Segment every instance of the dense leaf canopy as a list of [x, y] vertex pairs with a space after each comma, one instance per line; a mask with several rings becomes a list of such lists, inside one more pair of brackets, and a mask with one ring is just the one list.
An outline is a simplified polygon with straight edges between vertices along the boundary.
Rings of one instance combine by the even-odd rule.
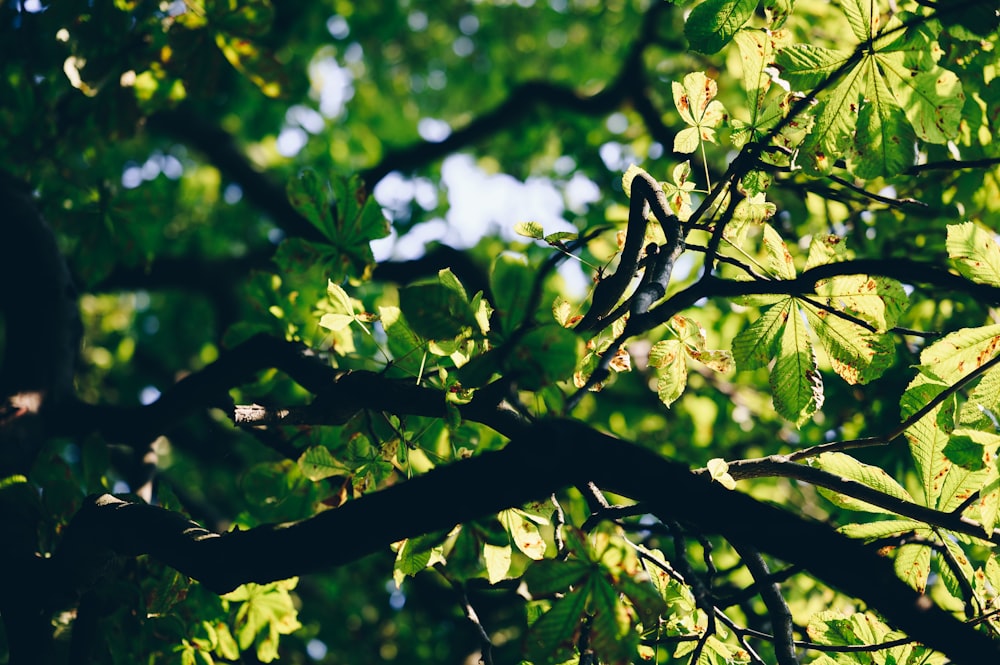
[[997, 0], [609, 0], [327, 2], [228, 0], [55, 2], [0, 0], [0, 665], [4, 663], [542, 663], [984, 663], [1000, 657], [1000, 323], [1000, 76]]

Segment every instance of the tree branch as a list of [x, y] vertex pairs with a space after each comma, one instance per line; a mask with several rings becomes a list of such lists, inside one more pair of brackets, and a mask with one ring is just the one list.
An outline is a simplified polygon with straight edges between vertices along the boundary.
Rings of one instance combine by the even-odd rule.
[[595, 431], [576, 421], [543, 421], [520, 429], [505, 449], [486, 453], [442, 467], [296, 523], [267, 526], [219, 535], [208, 532], [181, 517], [159, 508], [130, 503], [107, 495], [91, 500], [73, 521], [57, 560], [65, 565], [88, 559], [80, 551], [102, 546], [126, 555], [148, 553], [221, 593], [248, 581], [262, 583], [348, 563], [399, 540], [442, 529], [549, 495], [554, 489], [586, 483], [589, 479], [611, 492], [645, 502], [660, 519], [684, 521], [700, 531], [738, 540], [786, 561], [796, 563], [830, 585], [866, 602], [898, 627], [959, 662], [973, 663], [1000, 655], [1000, 648], [985, 635], [955, 619], [897, 579], [890, 562], [861, 544], [837, 534], [828, 527], [724, 489], [649, 451]]

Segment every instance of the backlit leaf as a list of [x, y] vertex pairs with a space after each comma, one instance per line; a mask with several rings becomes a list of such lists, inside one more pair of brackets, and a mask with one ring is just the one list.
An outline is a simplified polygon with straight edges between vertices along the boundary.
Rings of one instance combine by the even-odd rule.
[[488, 579], [491, 584], [495, 584], [501, 580], [505, 579], [510, 568], [512, 551], [510, 545], [502, 546], [497, 546], [486, 542], [483, 547], [483, 555], [486, 566]]
[[911, 544], [903, 544], [897, 551], [893, 562], [896, 573], [901, 579], [917, 591], [922, 593], [926, 590], [927, 582], [930, 572], [931, 549], [925, 545]]
[[797, 308], [792, 306], [780, 339], [777, 360], [771, 372], [770, 383], [772, 390], [772, 397], [775, 408], [780, 415], [790, 421], [800, 425], [821, 408], [824, 400], [822, 378], [818, 370], [816, 358], [809, 339], [809, 331]]
[[743, 25], [749, 20], [757, 6], [757, 0], [706, 0], [692, 10], [685, 23], [684, 31], [692, 49], [705, 54], [716, 53], [726, 45]]
[[[906, 435], [917, 470], [918, 478], [924, 493], [924, 506], [936, 507], [945, 478], [951, 465], [944, 452], [954, 425], [955, 400], [951, 397], [936, 407], [906, 430]], [[922, 375], [918, 376], [907, 388], [900, 402], [901, 417], [905, 419], [917, 412], [947, 386]]]
[[687, 383], [687, 373], [685, 355], [682, 343], [677, 340], [664, 340], [654, 344], [650, 351], [649, 360], [650, 366], [656, 368], [657, 386], [657, 393], [660, 400], [668, 407], [682, 395]]
[[[860, 483], [890, 497], [913, 503], [913, 499], [907, 491], [886, 472], [878, 466], [865, 464], [848, 455], [834, 452], [822, 454], [812, 461], [815, 466], [834, 475]], [[837, 505], [848, 509], [868, 512], [885, 513], [890, 511], [845, 494], [838, 493], [830, 490], [820, 489], [821, 493]]]
[[345, 465], [337, 461], [325, 446], [311, 446], [298, 458], [298, 466], [309, 480], [316, 481], [336, 475], [342, 475], [350, 471]]
[[766, 366], [777, 353], [778, 349], [779, 334], [787, 319], [792, 308], [792, 299], [786, 299], [782, 303], [774, 305], [762, 311], [761, 315], [749, 326], [736, 335], [733, 341], [733, 357], [739, 370], [749, 370]]
[[972, 222], [947, 225], [947, 234], [946, 247], [950, 258], [954, 261], [960, 273], [974, 281], [1000, 286], [1000, 247], [991, 232]]

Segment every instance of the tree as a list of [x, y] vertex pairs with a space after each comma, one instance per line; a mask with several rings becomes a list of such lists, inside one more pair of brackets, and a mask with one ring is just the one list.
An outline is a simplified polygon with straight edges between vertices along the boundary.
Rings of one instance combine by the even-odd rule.
[[973, 663], [1000, 655], [1000, 565], [995, 554], [1000, 497], [1000, 329], [995, 322], [1000, 296], [997, 3], [968, 0], [620, 2], [269, 3], [265, 0], [45, 3], [0, 3], [0, 194], [4, 240], [0, 245], [0, 517], [0, 663], [362, 661], [428, 662]]

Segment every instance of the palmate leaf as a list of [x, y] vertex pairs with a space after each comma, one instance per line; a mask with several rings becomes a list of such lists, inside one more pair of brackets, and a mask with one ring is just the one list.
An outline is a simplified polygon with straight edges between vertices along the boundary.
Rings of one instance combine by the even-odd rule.
[[683, 129], [675, 135], [674, 152], [688, 153], [695, 152], [702, 142], [716, 143], [716, 129], [726, 121], [728, 115], [720, 101], [714, 99], [717, 94], [717, 83], [702, 72], [695, 72], [685, 76], [682, 83], [672, 82], [673, 101], [682, 119], [689, 127]]
[[672, 214], [676, 215], [681, 222], [687, 221], [692, 213], [691, 198], [691, 193], [695, 188], [695, 184], [690, 181], [691, 169], [689, 161], [684, 161], [673, 168], [672, 177], [673, 182], [660, 182]]
[[[933, 143], [943, 143], [957, 136], [965, 96], [957, 75], [936, 65], [941, 51], [926, 25], [904, 29], [898, 19], [892, 18], [883, 32], [879, 28], [879, 15], [868, 0], [847, 0], [841, 5], [852, 31], [859, 43], [869, 45], [847, 72], [823, 94], [815, 125], [801, 148], [804, 155], [803, 165], [819, 173], [826, 173], [834, 166], [835, 156], [851, 152], [850, 168], [855, 175], [864, 178], [896, 175], [913, 164], [915, 139]], [[784, 76], [797, 90], [811, 90], [823, 84], [833, 74], [848, 66], [850, 54], [800, 43], [781, 50], [775, 59]]]
[[[289, 201], [295, 209], [317, 228], [328, 242], [309, 243], [319, 255], [318, 259], [326, 264], [330, 279], [339, 283], [347, 276], [366, 280], [375, 264], [370, 242], [389, 235], [389, 224], [377, 202], [368, 193], [357, 176], [349, 178], [335, 177], [328, 183], [311, 169], [305, 169], [287, 182], [286, 190]], [[335, 205], [331, 205], [331, 193]]]

